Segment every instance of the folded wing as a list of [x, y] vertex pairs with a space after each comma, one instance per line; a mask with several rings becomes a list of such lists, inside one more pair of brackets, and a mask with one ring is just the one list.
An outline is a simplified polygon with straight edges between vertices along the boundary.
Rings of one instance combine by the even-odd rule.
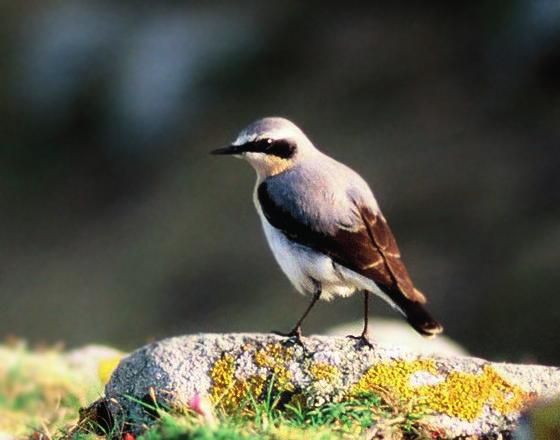
[[264, 215], [271, 225], [280, 230], [293, 241], [327, 255], [335, 262], [373, 281], [404, 314], [411, 325], [420, 333], [426, 336], [431, 336], [441, 332], [442, 328], [422, 306], [426, 301], [424, 295], [415, 288], [401, 259], [398, 247], [390, 228], [381, 213], [373, 211], [368, 207], [353, 201], [353, 211], [356, 217], [352, 225], [338, 224], [327, 233], [314, 227], [311, 215], [298, 215], [283, 206], [294, 207], [295, 203], [278, 204], [266, 181], [258, 185], [257, 194]]

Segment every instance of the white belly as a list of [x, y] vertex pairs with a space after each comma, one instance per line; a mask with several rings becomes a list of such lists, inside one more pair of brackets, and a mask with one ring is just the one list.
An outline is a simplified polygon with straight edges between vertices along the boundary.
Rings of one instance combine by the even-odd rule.
[[313, 294], [316, 288], [314, 280], [321, 285], [321, 299], [329, 300], [336, 296], [349, 296], [357, 290], [366, 290], [377, 294], [381, 293], [372, 281], [360, 275], [333, 262], [328, 256], [292, 242], [281, 232], [270, 225], [266, 219], [261, 215], [262, 224], [269, 244], [278, 263], [286, 275], [299, 292], [303, 294]]

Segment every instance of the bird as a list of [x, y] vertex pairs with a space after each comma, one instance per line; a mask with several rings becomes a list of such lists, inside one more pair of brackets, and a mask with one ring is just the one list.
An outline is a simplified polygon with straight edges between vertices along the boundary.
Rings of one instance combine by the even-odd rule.
[[357, 172], [318, 150], [298, 126], [283, 117], [266, 117], [252, 123], [240, 132], [233, 144], [210, 151], [214, 155], [229, 155], [246, 160], [256, 170], [257, 178], [253, 194], [253, 198], [266, 238], [279, 266], [299, 293], [311, 296], [311, 301], [292, 330], [286, 333], [273, 332], [294, 339], [302, 345], [301, 325], [319, 299], [329, 300], [335, 297], [347, 297], [356, 292], [363, 292], [364, 322], [362, 333], [357, 336], [349, 336], [373, 348], [368, 332], [369, 300], [371, 294], [379, 296], [406, 319], [412, 328], [425, 337], [437, 336], [444, 328], [425, 308], [426, 298], [414, 285], [403, 262], [395, 239], [368, 184]]

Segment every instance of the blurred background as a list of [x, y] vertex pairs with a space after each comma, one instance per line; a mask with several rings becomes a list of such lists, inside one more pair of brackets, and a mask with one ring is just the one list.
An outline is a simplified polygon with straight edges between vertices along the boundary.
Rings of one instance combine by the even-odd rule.
[[[36, 1], [17, 0], [0, 3], [0, 337], [17, 336], [33, 343], [62, 341], [69, 347], [95, 342], [131, 350], [151, 339], [186, 333], [290, 330], [310, 299], [298, 296], [277, 266], [267, 246], [251, 200], [255, 172], [242, 161], [208, 156], [208, 150], [229, 144], [252, 120], [277, 114], [295, 121], [319, 148], [354, 168], [371, 184], [395, 234], [412, 277], [451, 336], [475, 355], [497, 360], [560, 364], [560, 4], [557, 0], [384, 2], [267, 1], [218, 2]], [[361, 295], [318, 305], [303, 330], [308, 335], [362, 317]], [[397, 317], [382, 301], [375, 300], [373, 315]]]

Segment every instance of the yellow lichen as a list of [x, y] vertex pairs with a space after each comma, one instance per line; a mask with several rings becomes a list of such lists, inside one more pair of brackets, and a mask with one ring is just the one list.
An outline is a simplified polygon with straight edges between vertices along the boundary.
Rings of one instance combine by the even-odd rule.
[[410, 379], [412, 375], [418, 372], [423, 371], [433, 374], [437, 374], [433, 361], [419, 361], [411, 362], [397, 361], [387, 364], [379, 364], [372, 367], [366, 372], [358, 383], [352, 388], [352, 393], [371, 392], [382, 388], [395, 390], [400, 396], [406, 399], [410, 399], [415, 396], [414, 390], [410, 385]]
[[[485, 366], [481, 374], [473, 374], [450, 371], [446, 376], [438, 372], [434, 361], [428, 360], [418, 360], [416, 361], [397, 361], [387, 364], [381, 364], [371, 367], [351, 390], [351, 394], [375, 391], [382, 389], [395, 391], [400, 397], [407, 399], [420, 399], [430, 408], [438, 412], [471, 421], [480, 416], [485, 405], [489, 405], [496, 411], [502, 414], [506, 414], [520, 409], [523, 403], [528, 399], [529, 395], [519, 387], [510, 384], [490, 366]], [[416, 386], [410, 383], [414, 374], [423, 372], [435, 379], [432, 384], [420, 384]]]
[[434, 388], [430, 394], [434, 409], [443, 412], [447, 412], [458, 416], [462, 415], [466, 420], [474, 420], [479, 416], [485, 404], [489, 404], [493, 409], [502, 414], [506, 414], [520, 409], [524, 402], [529, 398], [529, 394], [518, 387], [510, 384], [490, 366], [484, 366], [482, 374], [478, 375], [456, 372], [450, 372], [445, 382]]
[[211, 371], [211, 376], [213, 380], [212, 398], [213, 402], [223, 408], [226, 412], [230, 412], [238, 408], [241, 403], [247, 399], [249, 392], [254, 396], [258, 396], [263, 392], [265, 384], [265, 380], [262, 376], [255, 375], [244, 381], [235, 379], [235, 361], [232, 356], [226, 354], [215, 363]]
[[309, 371], [315, 380], [324, 380], [331, 383], [339, 376], [340, 372], [337, 368], [331, 365], [321, 363], [317, 363], [312, 365], [309, 369]]
[[234, 378], [234, 358], [230, 355], [225, 355], [215, 363], [213, 368], [211, 372], [211, 376], [213, 380], [214, 384], [213, 396], [221, 394], [220, 391], [226, 390], [231, 384]]
[[264, 348], [256, 350], [254, 357], [255, 363], [260, 366], [272, 366], [279, 363], [284, 363], [285, 361], [289, 361], [293, 359], [293, 347], [285, 347], [278, 343], [272, 343], [265, 346]]
[[294, 387], [291, 382], [292, 374], [286, 367], [286, 362], [287, 362], [293, 359], [293, 348], [287, 348], [277, 343], [272, 344], [268, 344], [265, 348], [256, 350], [253, 358], [256, 365], [260, 367], [265, 367], [269, 369], [273, 376], [274, 380], [275, 389], [291, 391]]
[[211, 394], [213, 402], [228, 412], [238, 409], [241, 404], [248, 401], [249, 395], [258, 398], [264, 391], [268, 381], [272, 377], [274, 390], [283, 391], [293, 391], [294, 386], [291, 382], [292, 374], [286, 367], [286, 362], [293, 358], [293, 349], [284, 347], [276, 343], [257, 350], [253, 355], [253, 360], [258, 367], [265, 367], [269, 373], [252, 375], [245, 380], [235, 378], [235, 358], [227, 353], [215, 363], [211, 371], [211, 377], [213, 381], [213, 386]]

